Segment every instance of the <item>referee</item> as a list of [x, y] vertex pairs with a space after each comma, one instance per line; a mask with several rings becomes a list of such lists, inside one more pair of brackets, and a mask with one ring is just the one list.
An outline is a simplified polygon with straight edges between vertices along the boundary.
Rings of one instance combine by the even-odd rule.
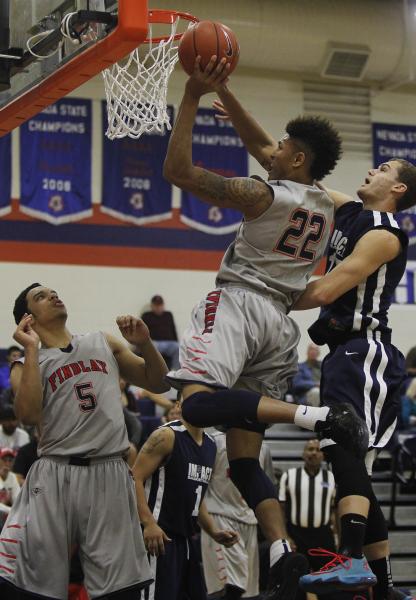
[[[330, 560], [326, 557], [309, 556], [308, 551], [313, 548], [323, 548], [335, 552], [335, 540], [331, 525], [331, 519], [335, 496], [335, 481], [332, 472], [322, 466], [323, 454], [320, 449], [318, 439], [311, 439], [306, 442], [303, 454], [304, 463], [302, 467], [290, 469], [282, 475], [279, 488], [279, 499], [285, 512], [289, 534], [297, 548], [297, 552], [303, 553], [307, 556], [313, 571], [318, 570]], [[298, 592], [297, 600], [305, 597], [303, 592]], [[326, 595], [325, 599], [330, 600], [330, 596]]]

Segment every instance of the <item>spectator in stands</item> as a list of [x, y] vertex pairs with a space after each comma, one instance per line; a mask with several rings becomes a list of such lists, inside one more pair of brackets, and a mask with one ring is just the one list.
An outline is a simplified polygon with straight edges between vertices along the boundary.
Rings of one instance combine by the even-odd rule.
[[3, 526], [12, 505], [16, 499], [20, 491], [20, 486], [16, 476], [12, 471], [13, 463], [15, 456], [14, 452], [11, 448], [5, 447], [0, 448], [0, 531]]
[[7, 350], [6, 359], [7, 363], [0, 366], [0, 391], [6, 389], [10, 388], [10, 368], [12, 363], [17, 360], [23, 356], [23, 350], [19, 347], [15, 345], [11, 345]]
[[0, 407], [0, 447], [5, 447], [12, 448], [15, 452], [22, 446], [30, 442], [29, 434], [23, 429], [18, 426], [18, 422], [13, 407], [4, 405], [5, 406]]
[[180, 404], [179, 402], [175, 402], [174, 404], [166, 409], [165, 412], [164, 416], [162, 418], [162, 422], [163, 424], [176, 420], [180, 420], [182, 417], [181, 411]]
[[[209, 433], [216, 443], [217, 451], [213, 473], [208, 488], [205, 499], [206, 507], [218, 529], [237, 531], [240, 537], [236, 544], [230, 547], [223, 547], [204, 531], [201, 532], [201, 544], [204, 574], [209, 597], [230, 600], [236, 600], [241, 597], [255, 599], [259, 594], [259, 558], [257, 534], [257, 522], [254, 512], [250, 509], [229, 477], [229, 465], [227, 455], [225, 433], [210, 429]], [[267, 445], [263, 443], [260, 454], [260, 464], [275, 486], [277, 482], [274, 474], [270, 452]]]
[[37, 452], [38, 442], [38, 432], [34, 427], [32, 438], [29, 442], [18, 449], [14, 462], [13, 471], [17, 478], [20, 485], [24, 485], [23, 484], [32, 465], [38, 458]]
[[403, 430], [415, 425], [416, 423], [416, 345], [408, 351], [405, 361], [406, 373], [406, 378], [401, 389], [401, 412], [399, 420], [399, 429]]
[[171, 370], [175, 370], [179, 368], [179, 346], [176, 329], [172, 313], [165, 310], [165, 305], [162, 296], [158, 295], [154, 295], [151, 299], [151, 310], [142, 314], [141, 318], [146, 323], [153, 341], [159, 351], [167, 361]]
[[[306, 442], [303, 455], [304, 463], [302, 467], [292, 468], [283, 474], [279, 488], [279, 499], [285, 512], [289, 533], [298, 551], [307, 556], [313, 571], [317, 571], [328, 562], [328, 556], [310, 555], [309, 550], [321, 548], [335, 552], [336, 545], [334, 536], [335, 522], [333, 507], [335, 496], [335, 481], [332, 472], [322, 467], [323, 455], [317, 439], [311, 439]], [[325, 600], [335, 600], [338, 596], [325, 595]], [[296, 599], [305, 598], [304, 593], [300, 591]]]
[[305, 362], [299, 364], [299, 369], [292, 382], [291, 391], [297, 404], [305, 404], [313, 406], [319, 406], [320, 400], [319, 396], [321, 373], [321, 361], [319, 361], [320, 349], [316, 344], [310, 343], [307, 348], [307, 358]]

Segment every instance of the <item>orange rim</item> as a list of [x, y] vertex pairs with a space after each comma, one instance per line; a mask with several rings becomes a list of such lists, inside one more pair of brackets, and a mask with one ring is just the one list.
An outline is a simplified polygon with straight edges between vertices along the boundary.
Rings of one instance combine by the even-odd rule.
[[[191, 22], [199, 22], [198, 18], [188, 13], [174, 10], [154, 9], [148, 10], [148, 23], [155, 23], [171, 25], [179, 18]], [[156, 37], [146, 38], [143, 43], [156, 43], [168, 40], [171, 36], [170, 34]], [[184, 32], [176, 34], [173, 38], [174, 40], [178, 40], [182, 37]]]

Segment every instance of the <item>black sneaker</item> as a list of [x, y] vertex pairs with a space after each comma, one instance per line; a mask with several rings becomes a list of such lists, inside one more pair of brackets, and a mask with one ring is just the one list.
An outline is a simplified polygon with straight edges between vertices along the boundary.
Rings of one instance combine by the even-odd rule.
[[319, 439], [331, 439], [338, 444], [361, 459], [364, 458], [368, 451], [369, 437], [368, 429], [366, 423], [357, 414], [352, 405], [345, 403], [331, 406], [325, 421], [316, 421], [315, 430], [318, 434]]
[[268, 588], [263, 600], [295, 600], [297, 593], [300, 588], [298, 586], [299, 578], [309, 572], [309, 564], [307, 559], [304, 555], [297, 553], [291, 552], [283, 555], [270, 569], [269, 576]]

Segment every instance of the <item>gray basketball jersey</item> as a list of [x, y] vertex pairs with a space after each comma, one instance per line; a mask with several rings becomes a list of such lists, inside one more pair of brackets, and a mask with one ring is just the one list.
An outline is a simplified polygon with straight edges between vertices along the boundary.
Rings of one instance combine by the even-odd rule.
[[[216, 443], [217, 451], [214, 469], [205, 498], [205, 503], [208, 511], [211, 513], [224, 516], [234, 520], [253, 525], [258, 523], [253, 511], [248, 506], [238, 490], [229, 477], [229, 464], [227, 456], [226, 443], [226, 434], [211, 428], [207, 430]], [[260, 453], [259, 460], [261, 467], [269, 474], [266, 469], [267, 461], [265, 442], [263, 442]], [[277, 482], [272, 472], [273, 483]]]
[[242, 221], [234, 241], [228, 248], [223, 258], [217, 278], [217, 286], [233, 284], [254, 289], [259, 292], [269, 294], [287, 310], [303, 291], [317, 264], [324, 254], [329, 237], [334, 210], [333, 202], [326, 193], [316, 186], [309, 186], [286, 180], [267, 182], [274, 194], [273, 202], [263, 214], [255, 219]]
[[72, 337], [70, 351], [57, 348], [41, 349], [39, 353], [39, 361], [43, 391], [43, 407], [39, 433], [38, 454], [64, 456], [72, 455], [93, 457], [123, 454], [129, 446], [120, 397], [119, 374], [118, 365], [103, 333], [97, 332]]

